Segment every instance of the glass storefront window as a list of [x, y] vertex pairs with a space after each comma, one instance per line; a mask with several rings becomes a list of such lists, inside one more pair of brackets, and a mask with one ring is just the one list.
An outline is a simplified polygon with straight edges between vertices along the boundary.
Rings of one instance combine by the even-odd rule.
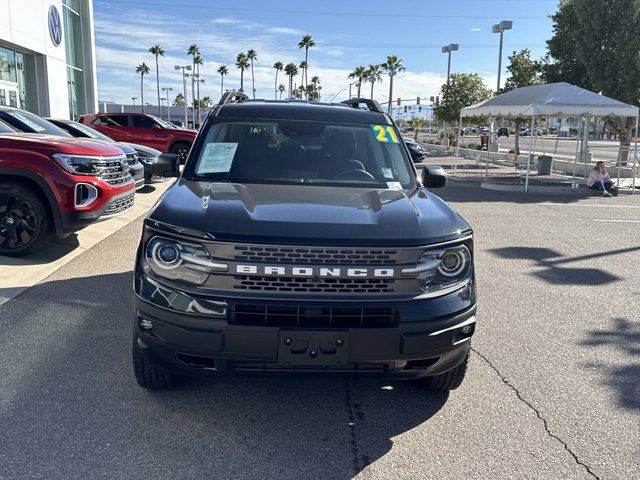
[[12, 82], [16, 82], [15, 53], [14, 51], [6, 48], [0, 47], [0, 80], [3, 80]]

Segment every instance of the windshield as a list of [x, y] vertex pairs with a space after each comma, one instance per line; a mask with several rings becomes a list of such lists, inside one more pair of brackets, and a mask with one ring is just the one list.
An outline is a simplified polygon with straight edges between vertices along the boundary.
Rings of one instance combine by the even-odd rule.
[[36, 133], [49, 134], [59, 136], [70, 136], [69, 134], [52, 123], [38, 116], [22, 111], [16, 110], [4, 111], [6, 117], [6, 121], [21, 131], [29, 133]]
[[6, 124], [0, 120], [0, 133], [15, 133], [15, 130], [14, 130]]
[[83, 124], [76, 122], [72, 122], [74, 123], [69, 124], [69, 128], [75, 129], [80, 132], [84, 135], [90, 138], [104, 140], [111, 142], [114, 142], [111, 138], [94, 129]]
[[210, 124], [196, 153], [197, 157], [187, 167], [185, 174], [186, 179], [224, 181], [239, 183], [305, 183], [323, 185], [341, 185], [395, 189], [411, 189], [415, 187], [415, 176], [395, 128], [390, 125], [381, 125], [334, 123], [319, 121], [274, 120], [258, 120], [254, 121], [221, 119], [218, 123]]
[[154, 120], [165, 128], [176, 129], [176, 126], [164, 120], [154, 116], [151, 116]]

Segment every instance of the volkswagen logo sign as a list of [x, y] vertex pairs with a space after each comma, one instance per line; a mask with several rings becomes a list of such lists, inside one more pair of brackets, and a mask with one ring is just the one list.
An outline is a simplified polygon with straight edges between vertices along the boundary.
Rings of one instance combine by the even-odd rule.
[[51, 5], [48, 12], [48, 24], [50, 36], [52, 42], [56, 47], [59, 46], [62, 40], [62, 25], [60, 16], [57, 8], [53, 5]]

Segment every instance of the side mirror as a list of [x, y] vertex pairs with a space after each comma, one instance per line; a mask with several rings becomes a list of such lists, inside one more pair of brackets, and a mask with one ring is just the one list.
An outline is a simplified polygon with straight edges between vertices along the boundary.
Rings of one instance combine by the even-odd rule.
[[418, 172], [422, 179], [422, 183], [424, 187], [429, 188], [441, 188], [446, 186], [447, 182], [447, 175], [444, 169], [440, 166], [426, 165], [418, 167]]
[[158, 157], [155, 161], [152, 166], [152, 173], [159, 177], [178, 177], [180, 174], [179, 166], [180, 164], [179, 160], [179, 156], [175, 154], [164, 153]]

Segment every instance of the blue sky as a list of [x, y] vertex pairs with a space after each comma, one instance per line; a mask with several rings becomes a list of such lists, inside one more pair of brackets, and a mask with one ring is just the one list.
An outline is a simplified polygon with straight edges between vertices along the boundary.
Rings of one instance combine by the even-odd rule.
[[[238, 1], [222, 0], [94, 0], [99, 96], [101, 100], [131, 103], [131, 97], [140, 97], [140, 82], [134, 68], [144, 60], [153, 70], [145, 80], [145, 102], [155, 103], [155, 59], [146, 50], [158, 42], [166, 52], [166, 57], [160, 59], [160, 85], [173, 88], [172, 96], [182, 90], [181, 74], [174, 71], [174, 65], [190, 63], [185, 51], [190, 43], [199, 44], [205, 63], [201, 71], [206, 83], [201, 87], [201, 96], [220, 96], [220, 79], [216, 71], [220, 64], [229, 65], [230, 75], [225, 78], [225, 87], [239, 87], [239, 71], [233, 66], [238, 52], [252, 48], [259, 52], [255, 70], [257, 97], [273, 98], [275, 61], [300, 63], [305, 53], [296, 46], [303, 34], [310, 33], [318, 45], [309, 52], [309, 76], [318, 75], [321, 79], [324, 99], [338, 93], [336, 100], [347, 98], [347, 75], [357, 66], [383, 62], [390, 53], [401, 58], [407, 70], [394, 80], [394, 95], [405, 98], [436, 95], [446, 76], [446, 55], [440, 52], [442, 44], [459, 43], [461, 48], [452, 56], [452, 72], [479, 73], [490, 87], [495, 89], [498, 51], [498, 35], [492, 33], [491, 26], [503, 19], [514, 20], [513, 29], [505, 34], [504, 63], [511, 51], [529, 47], [536, 58], [545, 54], [545, 42], [551, 35], [551, 21], [547, 17], [557, 9], [558, 0], [407, 0], [356, 2], [341, 0], [327, 0], [313, 4], [287, 0]], [[375, 85], [374, 96], [380, 101], [387, 101], [388, 79]]]

